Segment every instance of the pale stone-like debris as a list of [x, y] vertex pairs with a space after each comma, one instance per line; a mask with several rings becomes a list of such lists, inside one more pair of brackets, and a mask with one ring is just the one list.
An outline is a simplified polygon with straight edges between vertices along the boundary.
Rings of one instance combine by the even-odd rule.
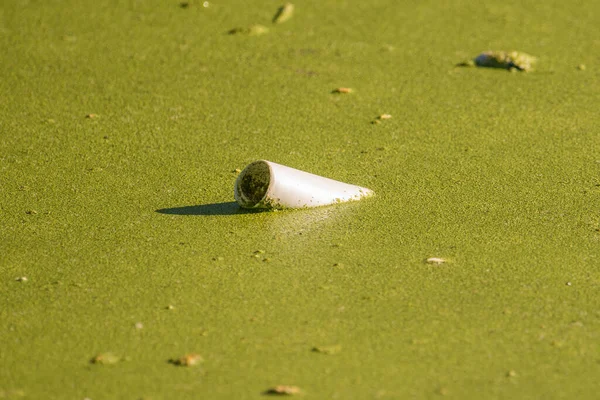
[[269, 29], [262, 25], [256, 24], [245, 28], [235, 28], [230, 30], [228, 34], [244, 34], [250, 36], [258, 36], [263, 35], [269, 32]]
[[340, 87], [333, 90], [333, 93], [342, 94], [348, 94], [353, 92], [353, 90], [352, 88], [344, 87]]
[[204, 360], [199, 354], [191, 353], [192, 354], [187, 354], [177, 359], [173, 359], [169, 361], [175, 365], [188, 367], [195, 366], [201, 364]]
[[301, 389], [299, 387], [290, 385], [278, 385], [265, 391], [265, 394], [276, 395], [294, 395], [299, 394], [301, 393]]
[[436, 257], [431, 257], [426, 259], [426, 263], [440, 265], [447, 262], [447, 260], [442, 258]]
[[507, 69], [507, 70], [532, 71], [537, 61], [537, 58], [524, 52], [514, 51], [486, 51], [477, 56], [473, 61], [476, 66], [485, 67]]
[[282, 23], [288, 20], [293, 16], [294, 10], [294, 5], [291, 3], [286, 3], [281, 7], [279, 8], [273, 19], [273, 23], [278, 24]]
[[106, 352], [108, 353], [103, 353], [99, 354], [93, 358], [92, 358], [91, 362], [94, 364], [108, 365], [112, 365], [117, 363], [121, 361], [122, 359], [123, 358], [110, 352]]

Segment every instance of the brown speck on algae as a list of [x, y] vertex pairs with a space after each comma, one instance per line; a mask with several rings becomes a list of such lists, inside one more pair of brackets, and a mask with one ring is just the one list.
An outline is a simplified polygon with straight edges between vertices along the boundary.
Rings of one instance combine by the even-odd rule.
[[232, 29], [228, 32], [231, 35], [237, 35], [239, 34], [251, 36], [258, 36], [263, 35], [269, 32], [269, 29], [262, 25], [256, 24], [248, 27], [242, 28], [240, 27]]
[[103, 353], [99, 354], [91, 359], [90, 362], [94, 364], [105, 365], [113, 365], [121, 361], [122, 359], [123, 358], [110, 352], [105, 352], [107, 353]]
[[179, 358], [169, 360], [169, 363], [179, 366], [189, 367], [194, 366], [201, 364], [204, 360], [199, 354], [194, 353], [190, 353], [183, 356]]
[[320, 353], [322, 354], [331, 355], [339, 353], [342, 349], [342, 345], [331, 345], [327, 346], [316, 346], [312, 348], [312, 352]]
[[335, 89], [331, 92], [334, 94], [348, 94], [353, 93], [353, 89], [352, 88], [344, 87], [340, 87]]
[[390, 119], [393, 117], [389, 114], [381, 114], [375, 118], [371, 123], [374, 124], [379, 124], [384, 120]]
[[269, 395], [294, 395], [299, 394], [301, 393], [301, 389], [299, 387], [291, 385], [279, 385], [265, 391], [264, 394]]

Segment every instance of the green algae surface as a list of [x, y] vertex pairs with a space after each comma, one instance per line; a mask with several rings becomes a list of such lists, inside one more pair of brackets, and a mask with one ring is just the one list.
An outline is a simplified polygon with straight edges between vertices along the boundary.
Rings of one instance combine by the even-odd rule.
[[[0, 6], [0, 398], [55, 399], [261, 399], [269, 389], [281, 385], [300, 388], [306, 399], [501, 398], [594, 399], [600, 390], [600, 99], [598, 3], [511, 1], [470, 2], [308, 1], [295, 3], [294, 17], [277, 26], [270, 22], [282, 3], [233, 1], [190, 2], [185, 8], [177, 1], [13, 0]], [[236, 171], [261, 158], [375, 190], [377, 196], [357, 202], [301, 211], [247, 212], [232, 202]], [[517, 49], [540, 58], [535, 72], [520, 75], [487, 68], [455, 68], [456, 63], [488, 49]], [[200, 355], [205, 362], [194, 368], [181, 368], [168, 361], [185, 354]], [[228, 35], [234, 27], [270, 26], [266, 35]], [[127, 360], [108, 366], [89, 363], [96, 355], [109, 353]], [[328, 356], [312, 350], [334, 345], [341, 350]], [[331, 94], [335, 87], [352, 87], [352, 96]], [[393, 115], [382, 124], [371, 124], [374, 115]], [[447, 261], [438, 265], [424, 262], [432, 256]]]

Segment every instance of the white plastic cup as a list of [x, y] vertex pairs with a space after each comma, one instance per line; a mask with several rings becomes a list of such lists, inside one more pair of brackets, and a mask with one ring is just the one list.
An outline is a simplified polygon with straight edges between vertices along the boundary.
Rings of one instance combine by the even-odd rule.
[[302, 171], [265, 160], [259, 160], [248, 165], [239, 175], [235, 183], [234, 192], [235, 199], [242, 208], [273, 208], [277, 209], [292, 208], [302, 208], [315, 207], [356, 200], [373, 195], [374, 192], [366, 188], [341, 182]]

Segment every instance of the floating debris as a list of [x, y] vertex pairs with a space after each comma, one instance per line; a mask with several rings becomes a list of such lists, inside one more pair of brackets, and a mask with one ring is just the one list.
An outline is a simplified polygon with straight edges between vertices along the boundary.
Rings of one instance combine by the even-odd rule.
[[188, 367], [195, 366], [200, 364], [205, 360], [198, 354], [193, 353], [191, 354], [187, 354], [182, 357], [177, 359], [173, 359], [169, 360], [170, 363], [179, 366], [183, 366]]
[[434, 257], [430, 257], [425, 260], [425, 262], [429, 264], [433, 264], [440, 265], [447, 262], [447, 260], [442, 258]]
[[272, 209], [295, 208], [307, 208], [335, 204], [348, 201], [357, 200], [374, 195], [370, 189], [337, 181], [264, 160], [260, 160], [250, 164], [241, 172], [236, 181], [234, 189], [234, 198], [242, 208], [263, 208]]
[[269, 32], [268, 28], [262, 25], [252, 25], [248, 27], [244, 28], [235, 28], [227, 32], [231, 35], [238, 34], [242, 34], [250, 36], [258, 36], [263, 35]]
[[278, 24], [282, 23], [288, 20], [293, 16], [294, 10], [294, 5], [291, 3], [286, 3], [281, 7], [279, 8], [277, 12], [273, 18], [273, 23]]
[[95, 364], [108, 365], [112, 365], [117, 363], [121, 361], [122, 359], [121, 357], [109, 352], [105, 353], [102, 353], [98, 355], [91, 359], [91, 363]]
[[105, 170], [101, 167], [91, 167], [86, 169], [88, 170], [86, 171], [95, 172], [101, 172]]
[[342, 345], [332, 345], [328, 346], [319, 346], [313, 347], [312, 351], [318, 353], [324, 354], [331, 355], [339, 353], [342, 349]]
[[332, 93], [337, 94], [346, 94], [353, 93], [353, 89], [352, 88], [344, 87], [340, 87], [333, 90]]
[[[179, 3], [179, 7], [185, 9], [186, 9], [192, 6], [197, 7], [195, 6], [199, 3], [197, 0], [195, 1], [184, 1]], [[210, 4], [207, 0], [202, 3], [202, 7], [207, 8], [211, 5]]]
[[393, 117], [389, 114], [382, 114], [378, 116], [370, 123], [375, 124], [379, 124], [384, 120], [390, 119]]
[[515, 70], [527, 72], [532, 71], [534, 66], [537, 61], [536, 57], [523, 52], [513, 51], [508, 52], [504, 51], [487, 51], [480, 54], [472, 60], [458, 64], [457, 66], [465, 66], [470, 67], [474, 66], [504, 69], [511, 71]]
[[302, 393], [300, 388], [296, 386], [284, 385], [278, 385], [265, 391], [264, 394], [271, 395], [294, 395]]

